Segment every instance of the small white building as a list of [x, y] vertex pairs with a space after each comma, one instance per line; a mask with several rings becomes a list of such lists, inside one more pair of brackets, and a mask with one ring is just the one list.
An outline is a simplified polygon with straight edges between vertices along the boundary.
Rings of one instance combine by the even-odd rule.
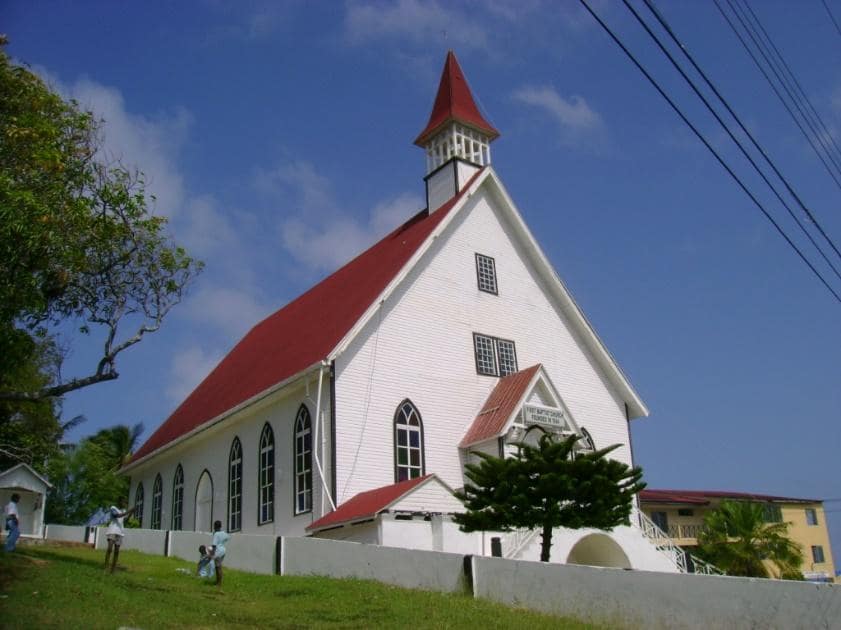
[[4, 506], [9, 503], [13, 494], [18, 494], [20, 499], [17, 505], [19, 517], [19, 530], [21, 536], [43, 537], [44, 527], [44, 517], [47, 494], [52, 485], [26, 463], [20, 463], [0, 473], [0, 505]]
[[[582, 447], [621, 444], [611, 456], [632, 465], [629, 422], [649, 412], [548, 261], [491, 164], [490, 144], [499, 134], [480, 113], [453, 52], [449, 52], [429, 122], [415, 142], [426, 152], [426, 207], [366, 251], [253, 328], [141, 447], [123, 471], [131, 476], [131, 499], [138, 504], [142, 527], [209, 531], [215, 518], [223, 521], [229, 531], [284, 536], [316, 535], [407, 547], [490, 553], [490, 534], [463, 534], [446, 516], [463, 509], [450, 490], [464, 486], [464, 466], [477, 450], [502, 455], [534, 423], [582, 434]], [[553, 560], [676, 571], [670, 552], [662, 553], [635, 527], [619, 527], [613, 532], [557, 531], [553, 548]], [[505, 556], [539, 558], [539, 537], [528, 531], [502, 535]]]

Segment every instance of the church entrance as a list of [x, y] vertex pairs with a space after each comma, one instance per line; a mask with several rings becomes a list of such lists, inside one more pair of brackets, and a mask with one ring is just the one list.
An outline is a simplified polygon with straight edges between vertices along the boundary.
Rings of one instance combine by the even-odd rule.
[[622, 549], [612, 538], [605, 534], [594, 533], [584, 537], [575, 544], [571, 550], [567, 559], [567, 564], [622, 568], [631, 569], [630, 561]]
[[195, 511], [195, 531], [206, 532], [212, 532], [213, 483], [209, 471], [204, 470], [199, 480], [196, 492]]

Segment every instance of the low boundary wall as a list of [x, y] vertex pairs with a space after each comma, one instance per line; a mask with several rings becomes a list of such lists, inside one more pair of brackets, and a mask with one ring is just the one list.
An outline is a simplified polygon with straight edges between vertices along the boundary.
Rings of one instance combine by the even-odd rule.
[[[168, 532], [164, 530], [141, 529], [133, 528], [124, 529], [125, 535], [121, 546], [121, 550], [135, 550], [154, 555], [162, 556], [166, 554], [166, 541]], [[106, 528], [99, 528], [95, 548], [101, 550], [107, 548], [107, 541]]]
[[315, 538], [284, 537], [281, 542], [281, 575], [315, 575], [339, 578], [355, 578], [373, 580], [403, 587], [445, 592], [463, 592], [468, 588], [464, 575], [464, 555], [431, 551], [413, 550]]
[[[278, 540], [275, 536], [233, 534], [226, 547], [226, 555], [223, 566], [245, 571], [262, 574], [276, 574], [276, 555]], [[166, 554], [196, 563], [199, 557], [198, 550], [199, 545], [211, 545], [211, 536], [206, 533], [200, 533], [184, 531], [170, 531], [169, 536], [169, 547]]]
[[841, 588], [835, 585], [736, 577], [687, 574], [680, 575], [583, 566], [549, 564], [474, 556], [471, 561], [474, 596], [506, 604], [554, 614], [565, 615], [614, 627], [678, 628], [683, 629], [735, 628], [841, 628]]
[[64, 525], [50, 524], [45, 526], [44, 538], [50, 540], [76, 542], [82, 543], [87, 542], [86, 535], [89, 529], [85, 526], [72, 526]]

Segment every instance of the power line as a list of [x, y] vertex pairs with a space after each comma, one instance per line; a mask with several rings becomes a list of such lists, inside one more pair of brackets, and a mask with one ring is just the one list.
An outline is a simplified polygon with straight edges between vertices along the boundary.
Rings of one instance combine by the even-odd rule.
[[826, 0], [821, 0], [824, 7], [825, 7], [826, 11], [840, 36], [841, 34], [841, 27], [836, 20], [829, 7]]
[[[817, 220], [773, 162], [730, 105], [677, 36], [665, 18], [651, 0], [643, 0], [648, 8], [713, 92], [775, 173], [812, 223], [839, 257], [841, 259], [841, 252], [819, 224]], [[656, 36], [626, 0], [623, 0], [629, 9], [692, 88], [708, 109], [712, 113], [744, 155], [781, 202], [837, 276], [841, 277], [837, 268], [833, 265], [774, 187], [765, 176], [737, 139], [700, 92], [694, 82], [689, 78]]]
[[777, 58], [792, 81], [796, 88], [794, 92], [799, 94], [801, 101], [807, 104], [806, 110], [811, 113], [823, 132], [817, 138], [825, 140], [827, 144], [832, 144], [835, 150], [837, 156], [841, 157], [841, 152], [834, 138], [827, 127], [792, 70], [748, 2], [748, 0], [741, 0], [753, 18], [754, 21], [775, 53]]
[[[814, 141], [805, 129], [780, 91], [743, 37], [736, 26], [724, 10], [718, 0], [713, 0], [717, 8], [752, 60], [771, 87], [777, 97], [783, 105], [826, 169], [837, 185], [841, 190], [841, 181], [816, 145]], [[744, 26], [744, 22], [739, 14], [738, 15], [734, 9], [734, 13]], [[748, 31], [748, 34], [753, 41], [754, 37], [752, 33]]]
[[841, 297], [827, 282], [814, 266], [757, 199], [708, 141], [690, 121], [681, 110], [615, 34], [601, 19], [589, 5], [586, 0], [579, 0], [580, 2], [611, 38], [622, 50], [684, 122], [702, 142], [705, 146], [768, 220], [769, 220], [778, 232], [798, 255], [836, 300], [841, 304]]

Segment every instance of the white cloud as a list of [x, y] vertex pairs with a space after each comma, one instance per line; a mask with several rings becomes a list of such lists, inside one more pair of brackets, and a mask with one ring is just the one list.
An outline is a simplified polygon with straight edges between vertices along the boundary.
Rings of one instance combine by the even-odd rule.
[[564, 130], [583, 131], [595, 129], [603, 125], [600, 116], [592, 110], [586, 100], [577, 95], [573, 95], [567, 99], [563, 98], [554, 88], [547, 86], [532, 86], [519, 89], [513, 95], [515, 100], [541, 109], [548, 113]]
[[167, 216], [175, 216], [183, 203], [185, 194], [182, 177], [177, 166], [178, 152], [188, 134], [193, 118], [186, 109], [180, 108], [173, 113], [153, 118], [130, 113], [126, 108], [122, 93], [116, 88], [105, 86], [87, 78], [83, 78], [69, 85], [58, 87], [63, 93], [77, 100], [82, 108], [91, 110], [105, 121], [102, 131], [104, 143], [102, 149], [106, 160], [120, 160], [126, 167], [137, 167], [145, 174], [147, 191], [156, 198], [154, 211]]
[[185, 313], [192, 322], [206, 324], [221, 332], [230, 340], [238, 340], [248, 330], [261, 320], [271, 311], [271, 307], [258, 299], [259, 291], [252, 289], [234, 288], [220, 285], [214, 286], [204, 285], [189, 298], [183, 306]]
[[459, 48], [488, 49], [488, 33], [473, 16], [458, 12], [435, 1], [409, 0], [398, 0], [392, 3], [378, 2], [357, 2], [349, 5], [345, 18], [345, 35], [350, 42], [356, 44], [383, 38], [397, 38], [417, 44], [428, 44], [432, 42], [446, 43], [449, 39], [458, 42]]
[[214, 368], [222, 358], [221, 352], [209, 351], [197, 345], [193, 345], [180, 352], [173, 357], [170, 369], [170, 376], [169, 383], [166, 389], [166, 394], [171, 401], [178, 403], [185, 399], [195, 388]]

